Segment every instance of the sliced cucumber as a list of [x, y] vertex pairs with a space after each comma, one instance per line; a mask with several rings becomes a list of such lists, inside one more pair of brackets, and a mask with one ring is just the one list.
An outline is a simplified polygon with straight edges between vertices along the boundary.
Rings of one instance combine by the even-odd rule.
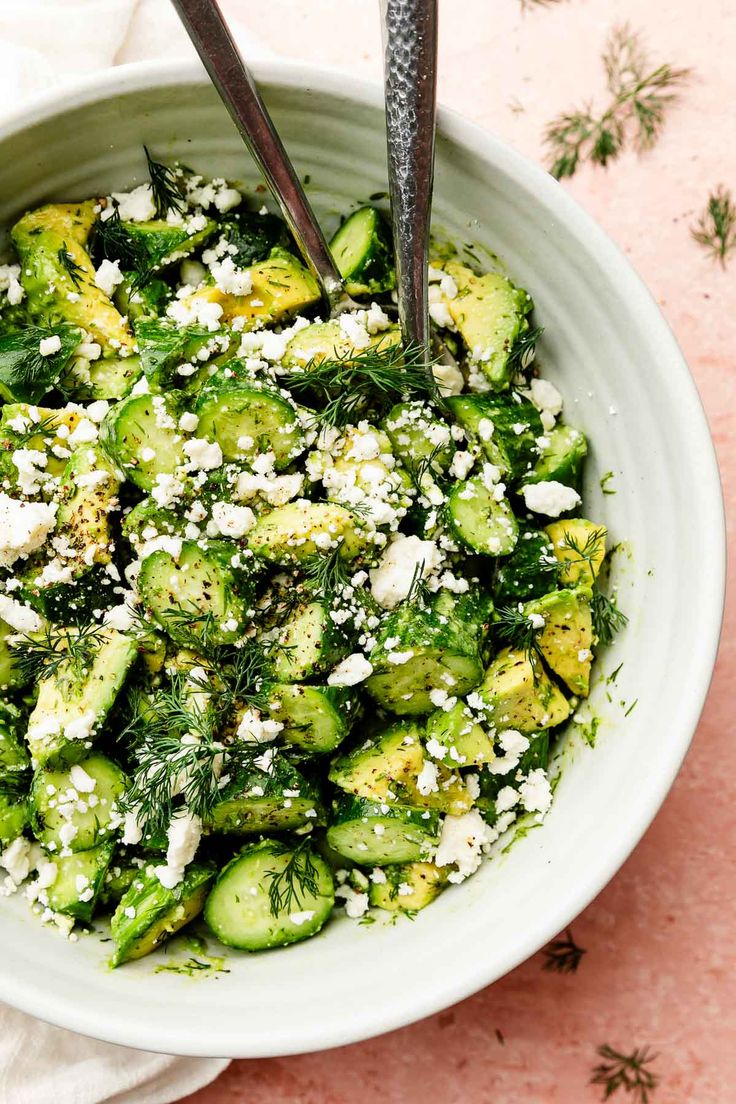
[[112, 406], [101, 426], [100, 443], [111, 458], [125, 473], [128, 479], [143, 490], [151, 491], [159, 474], [171, 474], [185, 462], [182, 434], [178, 431], [176, 415], [169, 400], [160, 395], [144, 394], [132, 396]]
[[54, 912], [70, 916], [85, 923], [90, 923], [95, 910], [114, 849], [114, 843], [108, 842], [84, 851], [61, 857], [52, 856], [56, 866], [56, 877], [46, 892], [48, 905]]
[[280, 646], [275, 655], [274, 672], [279, 680], [285, 682], [299, 682], [312, 678], [330, 670], [350, 653], [351, 642], [340, 625], [336, 624], [330, 615], [331, 611], [327, 603], [322, 601], [312, 601], [293, 615], [279, 633], [278, 640]]
[[375, 865], [412, 862], [424, 859], [438, 842], [439, 830], [439, 814], [435, 811], [396, 804], [376, 803], [359, 797], [346, 797], [339, 800], [336, 806], [332, 824], [327, 832], [327, 841], [332, 848], [347, 859], [362, 865]]
[[508, 555], [514, 550], [518, 537], [518, 523], [505, 496], [497, 497], [498, 487], [488, 486], [483, 476], [479, 475], [454, 485], [446, 501], [446, 516], [452, 532], [469, 548], [478, 553], [494, 556]]
[[270, 711], [271, 718], [283, 724], [284, 728], [280, 735], [286, 742], [312, 753], [323, 753], [333, 750], [345, 739], [357, 717], [358, 697], [350, 687], [341, 687], [281, 684], [274, 688]]
[[384, 881], [371, 880], [369, 891], [370, 906], [378, 907], [390, 912], [403, 911], [416, 912], [433, 902], [447, 883], [446, 871], [430, 862], [412, 862], [405, 864], [389, 866], [383, 872], [385, 877]]
[[486, 705], [488, 724], [498, 730], [513, 728], [525, 734], [543, 728], [553, 728], [567, 719], [571, 711], [571, 706], [560, 689], [550, 680], [539, 661], [524, 654], [507, 648], [500, 651], [488, 669], [479, 692]]
[[[302, 369], [319, 364], [326, 360], [347, 361], [359, 351], [336, 320], [325, 322], [316, 322], [299, 330], [289, 341], [282, 362], [283, 366], [295, 369]], [[386, 349], [401, 342], [401, 335], [398, 326], [392, 326], [370, 337], [369, 347], [373, 349]]]
[[115, 290], [113, 297], [114, 304], [123, 316], [127, 317], [134, 326], [138, 348], [141, 353], [141, 340], [136, 329], [139, 323], [155, 319], [164, 313], [173, 292], [165, 280], [155, 277], [148, 280], [139, 288], [134, 273], [126, 272], [123, 281]]
[[449, 396], [445, 401], [453, 416], [471, 440], [479, 445], [489, 462], [496, 466], [510, 483], [515, 483], [530, 472], [538, 457], [537, 440], [543, 436], [544, 431], [539, 413], [535, 407], [516, 392], [506, 395], [481, 394]]
[[232, 344], [231, 338], [194, 325], [181, 327], [163, 320], [146, 319], [136, 323], [135, 332], [144, 374], [156, 388], [182, 387], [194, 378], [199, 382], [201, 370], [185, 376], [176, 372], [177, 368], [185, 364], [204, 366], [212, 357], [226, 353]]
[[[310, 849], [294, 850], [274, 841], [267, 840], [244, 847], [221, 872], [205, 906], [205, 920], [218, 939], [227, 946], [248, 951], [258, 951], [292, 944], [315, 935], [329, 918], [334, 905], [334, 883], [328, 865], [318, 853]], [[309, 880], [298, 877], [300, 870], [309, 872]], [[287, 885], [295, 885], [296, 891], [288, 894]], [[296, 877], [289, 877], [287, 869], [296, 870]]]
[[18, 635], [0, 618], [0, 692], [9, 690], [23, 685], [27, 681], [22, 672], [13, 649], [8, 642], [8, 639]]
[[586, 436], [579, 430], [565, 424], [559, 424], [550, 431], [545, 432], [542, 439], [548, 441], [534, 467], [524, 478], [525, 485], [542, 481], [557, 481], [580, 491], [582, 484], [583, 470], [588, 448]]
[[317, 790], [293, 767], [282, 757], [272, 762], [270, 771], [253, 768], [242, 771], [222, 790], [220, 798], [205, 820], [205, 829], [210, 832], [238, 835], [294, 830], [309, 825], [315, 826], [323, 821], [323, 813]]
[[66, 376], [61, 381], [72, 398], [80, 401], [119, 400], [126, 396], [142, 374], [141, 360], [137, 355], [121, 356], [109, 355], [90, 362], [80, 358], [73, 361]]
[[[270, 451], [274, 453], [274, 468], [283, 470], [304, 448], [303, 433], [294, 407], [281, 395], [254, 382], [233, 377], [214, 381], [203, 389], [195, 405], [194, 412], [199, 418], [197, 435], [218, 442], [226, 460], [244, 460]], [[227, 367], [237, 375], [240, 366], [238, 361], [229, 361]]]
[[239, 639], [248, 623], [248, 612], [253, 596], [253, 574], [232, 567], [233, 547], [223, 542], [210, 541], [203, 543], [183, 541], [178, 559], [168, 551], [157, 550], [143, 560], [138, 581], [141, 596], [162, 629], [173, 639], [186, 646], [195, 638], [207, 638], [211, 644], [227, 644]]
[[188, 866], [182, 882], [171, 890], [162, 886], [152, 867], [140, 872], [122, 898], [112, 918], [111, 927], [115, 948], [111, 961], [113, 968], [149, 954], [198, 915], [202, 910], [216, 872], [215, 864], [199, 863]]
[[515, 548], [500, 566], [494, 585], [494, 599], [497, 606], [527, 601], [547, 593], [555, 579], [557, 566], [551, 540], [544, 531], [529, 529], [520, 532]]
[[[31, 789], [31, 821], [34, 834], [47, 850], [57, 853], [68, 850], [73, 852], [84, 851], [108, 841], [116, 828], [117, 821], [115, 805], [126, 789], [126, 778], [118, 766], [104, 755], [93, 755], [68, 770], [41, 770], [36, 772]], [[87, 778], [82, 780], [87, 787], [92, 782], [92, 788], [86, 790], [75, 786], [74, 780], [80, 769]]]
[[313, 557], [326, 554], [339, 544], [341, 557], [352, 560], [367, 546], [369, 537], [368, 531], [357, 514], [335, 503], [329, 502], [313, 502], [303, 499], [278, 507], [260, 517], [248, 536], [248, 545], [256, 555], [272, 563], [286, 566], [303, 563]]
[[396, 403], [381, 423], [390, 440], [396, 457], [416, 478], [423, 474], [430, 478], [447, 474], [456, 450], [449, 425], [438, 417], [426, 403], [418, 401]]
[[433, 739], [444, 749], [442, 754], [435, 756], [439, 761], [452, 768], [480, 765], [490, 762], [495, 758], [493, 735], [484, 729], [464, 703], [457, 701], [450, 710], [438, 709], [428, 717], [426, 728], [427, 739]]
[[485, 770], [481, 771], [478, 776], [480, 792], [476, 803], [484, 818], [490, 823], [494, 823], [497, 818], [496, 799], [501, 789], [508, 785], [513, 785], [518, 775], [526, 775], [538, 768], [546, 769], [549, 763], [550, 746], [549, 731], [529, 733], [529, 747], [522, 754], [517, 765], [507, 774], [495, 773]]
[[393, 263], [393, 252], [390, 231], [383, 216], [374, 206], [364, 206], [353, 212], [341, 225], [330, 242], [330, 249], [350, 295], [379, 294], [393, 289], [397, 283]]
[[40, 682], [37, 701], [29, 719], [26, 737], [34, 765], [51, 767], [74, 763], [84, 758], [92, 744], [94, 734], [106, 717], [137, 655], [136, 641], [130, 636], [113, 629], [106, 629], [100, 634], [99, 642], [89, 666], [80, 673], [72, 663], [62, 663], [54, 674]]
[[428, 713], [433, 708], [430, 693], [433, 689], [442, 688], [453, 694], [462, 696], [480, 682], [483, 668], [479, 651], [480, 640], [477, 631], [457, 618], [435, 608], [436, 604], [425, 607], [401, 605], [386, 618], [378, 633], [377, 643], [369, 656], [374, 673], [365, 683], [366, 689], [383, 706], [398, 715]]
[[0, 845], [6, 846], [19, 836], [29, 824], [29, 805], [26, 793], [20, 785], [6, 779], [0, 785]]
[[19, 779], [31, 768], [30, 759], [27, 751], [18, 738], [18, 730], [20, 726], [22, 716], [18, 707], [7, 701], [0, 703], [0, 782], [9, 779]]

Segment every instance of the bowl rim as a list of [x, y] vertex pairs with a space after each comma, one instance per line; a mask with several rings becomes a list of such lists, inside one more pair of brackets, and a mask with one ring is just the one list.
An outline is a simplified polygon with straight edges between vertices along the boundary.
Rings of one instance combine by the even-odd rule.
[[[626, 861], [654, 819], [675, 780], [697, 728], [711, 682], [717, 656], [725, 602], [726, 538], [724, 503], [715, 449], [700, 396], [676, 339], [652, 295], [621, 250], [574, 198], [543, 168], [488, 131], [442, 105], [438, 110], [438, 129], [445, 136], [513, 174], [542, 201], [552, 205], [562, 221], [587, 242], [589, 250], [616, 281], [622, 296], [629, 304], [635, 299], [659, 343], [681, 406], [689, 414], [690, 446], [698, 451], [701, 473], [705, 473], [699, 506], [708, 523], [703, 536], [703, 551], [711, 568], [701, 584], [705, 628], [698, 648], [692, 650], [691, 691], [682, 707], [678, 726], [670, 730], [669, 752], [648, 787], [649, 797], [635, 820], [623, 823], [596, 867], [574, 879], [574, 886], [552, 903], [543, 920], [529, 926], [528, 934], [504, 959], [497, 951], [484, 960], [480, 953], [472, 974], [433, 979], [424, 991], [410, 992], [390, 1008], [356, 1009], [329, 1033], [314, 1024], [305, 1024], [301, 1031], [230, 1056], [275, 1056], [326, 1049], [363, 1040], [412, 1023], [468, 997], [520, 965], [591, 903]], [[196, 60], [154, 61], [129, 63], [42, 91], [0, 119], [0, 142], [55, 115], [119, 95], [165, 86], [210, 84], [206, 71]], [[123, 1013], [107, 1028], [84, 1003], [49, 993], [41, 983], [9, 982], [0, 971], [0, 999], [31, 1015], [81, 1034], [136, 1048], [192, 1055], [212, 1055], [212, 1048], [202, 1045], [200, 1025], [187, 1038], [159, 1023], [156, 1038], [149, 1025]], [[345, 74], [333, 68], [284, 59], [254, 62], [252, 67], [258, 82], [288, 88], [314, 87], [350, 104], [380, 108], [383, 92], [378, 82]]]

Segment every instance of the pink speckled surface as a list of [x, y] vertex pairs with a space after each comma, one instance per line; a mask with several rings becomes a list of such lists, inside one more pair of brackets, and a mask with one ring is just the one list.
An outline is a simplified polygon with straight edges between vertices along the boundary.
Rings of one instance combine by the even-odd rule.
[[[215, 1084], [187, 1099], [187, 1104], [403, 1104], [585, 1104], [601, 1099], [601, 1089], [587, 1084], [598, 1044], [607, 1043], [626, 1051], [648, 1043], [657, 1052], [655, 1104], [729, 1104], [736, 1099], [736, 927], [732, 902], [736, 845], [736, 748], [731, 717], [736, 664], [736, 605], [731, 594], [715, 680], [695, 742], [677, 782], [652, 828], [618, 876], [574, 924], [575, 939], [588, 951], [576, 976], [543, 972], [541, 954], [463, 1004], [399, 1032], [337, 1051], [286, 1059], [235, 1062]], [[736, 6], [732, 0], [702, 0], [698, 5], [654, 0], [568, 0], [521, 14], [518, 0], [440, 0], [442, 16], [441, 100], [500, 135], [531, 157], [540, 158], [542, 126], [554, 115], [603, 91], [599, 52], [611, 24], [627, 19], [644, 33], [656, 59], [693, 67], [693, 78], [656, 148], [642, 157], [627, 154], [607, 171], [584, 169], [566, 186], [623, 248], [656, 295], [683, 348], [699, 386], [719, 451], [730, 518], [734, 518], [736, 379], [734, 364], [736, 257], [724, 272], [690, 238], [689, 227], [719, 181], [736, 188], [736, 68]], [[231, 0], [222, 4], [278, 53], [343, 67], [376, 78], [380, 71], [377, 5], [371, 0]], [[636, 1100], [620, 1091], [613, 1100]]]

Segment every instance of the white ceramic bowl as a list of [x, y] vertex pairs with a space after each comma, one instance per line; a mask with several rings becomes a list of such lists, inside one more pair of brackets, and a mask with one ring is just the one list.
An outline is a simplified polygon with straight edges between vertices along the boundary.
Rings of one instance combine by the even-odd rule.
[[[568, 759], [548, 820], [462, 887], [452, 888], [412, 922], [362, 927], [340, 919], [311, 941], [280, 952], [229, 957], [230, 973], [194, 979], [155, 971], [152, 958], [111, 973], [104, 964], [110, 947], [91, 937], [72, 944], [38, 924], [20, 898], [0, 904], [0, 999], [66, 1028], [129, 1046], [193, 1055], [268, 1056], [332, 1047], [398, 1027], [447, 1006], [498, 978], [540, 948], [590, 902], [630, 854], [664, 800], [687, 750], [707, 692], [719, 636], [724, 584], [724, 525], [717, 467], [700, 401], [677, 346], [654, 301], [616, 248], [550, 176], [481, 130], [443, 110], [439, 119], [435, 221], [444, 232], [498, 252], [517, 281], [532, 291], [545, 332], [540, 351], [546, 371], [565, 393], [567, 417], [591, 436], [586, 512], [607, 523], [615, 540], [627, 541], [631, 555], [617, 556], [621, 603], [631, 625], [601, 662], [605, 673], [624, 663], [615, 685], [616, 702], [639, 703], [625, 719], [623, 707], [608, 705], [600, 683], [591, 699], [605, 718], [594, 751], [571, 737]], [[223, 108], [197, 65], [141, 65], [123, 68], [38, 100], [0, 127], [0, 224], [43, 200], [77, 198], [121, 188], [144, 177], [143, 141], [161, 158], [178, 158], [202, 172], [255, 180], [254, 171]], [[300, 171], [311, 175], [311, 193], [325, 215], [386, 187], [381, 95], [376, 87], [302, 66], [271, 63], [257, 71], [275, 120]], [[598, 479], [611, 469], [616, 495], [602, 496]]]

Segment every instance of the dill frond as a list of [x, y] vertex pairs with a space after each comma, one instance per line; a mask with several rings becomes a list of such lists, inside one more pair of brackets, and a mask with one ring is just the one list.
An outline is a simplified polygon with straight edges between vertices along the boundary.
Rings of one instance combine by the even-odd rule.
[[731, 191], [720, 185], [709, 196], [707, 205], [696, 224], [691, 230], [692, 237], [710, 253], [725, 269], [727, 259], [736, 247], [736, 204]]

